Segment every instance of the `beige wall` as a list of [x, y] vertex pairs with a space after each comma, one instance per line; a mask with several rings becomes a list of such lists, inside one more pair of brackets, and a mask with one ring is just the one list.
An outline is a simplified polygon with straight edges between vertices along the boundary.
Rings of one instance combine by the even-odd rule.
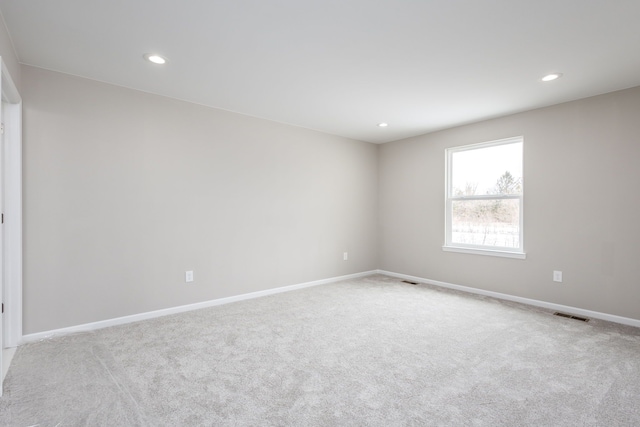
[[[382, 145], [379, 162], [380, 268], [389, 271], [628, 317], [640, 320], [640, 264], [638, 253], [640, 238], [640, 165], [640, 87], [465, 126]], [[441, 249], [444, 239], [444, 150], [450, 147], [499, 139], [519, 135], [524, 135], [524, 224], [526, 260], [520, 260], [446, 252]], [[552, 282], [552, 270], [564, 271], [564, 283]]]
[[7, 29], [1, 16], [0, 17], [0, 56], [7, 67], [13, 81], [17, 88], [20, 90], [20, 66], [10, 38]]
[[[23, 65], [24, 133], [24, 333], [28, 334], [154, 310], [375, 269], [377, 265], [377, 146], [126, 89]], [[184, 270], [195, 270], [195, 283], [185, 285]], [[343, 251], [349, 251], [349, 261], [343, 261]]]
[[[640, 239], [640, 194], [634, 187], [639, 181], [640, 87], [377, 146], [29, 67], [23, 65], [24, 131], [24, 334], [31, 333], [379, 268], [394, 272], [640, 319], [640, 270], [635, 243]], [[441, 251], [444, 236], [444, 149], [450, 147], [520, 135], [525, 137], [525, 261]], [[195, 283], [184, 284], [184, 270], [195, 270]], [[552, 282], [552, 270], [563, 270], [564, 283]], [[349, 251], [350, 260], [342, 261], [342, 251]]]

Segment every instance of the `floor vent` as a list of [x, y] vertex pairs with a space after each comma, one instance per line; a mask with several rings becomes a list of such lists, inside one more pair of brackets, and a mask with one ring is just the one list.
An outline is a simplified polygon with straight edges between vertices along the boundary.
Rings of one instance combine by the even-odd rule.
[[418, 283], [416, 282], [409, 281], [407, 280], [403, 280], [402, 283], [407, 283], [413, 285], [418, 285]]
[[573, 319], [585, 322], [587, 322], [591, 319], [588, 318], [577, 316], [565, 313], [557, 312], [555, 312], [554, 315], [567, 318]]

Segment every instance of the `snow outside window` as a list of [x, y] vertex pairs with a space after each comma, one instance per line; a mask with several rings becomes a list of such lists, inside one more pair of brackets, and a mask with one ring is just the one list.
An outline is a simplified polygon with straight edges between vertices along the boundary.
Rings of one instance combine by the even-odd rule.
[[501, 140], [446, 149], [446, 189], [445, 242], [443, 250], [520, 258], [525, 258], [523, 242], [523, 137], [515, 137]]

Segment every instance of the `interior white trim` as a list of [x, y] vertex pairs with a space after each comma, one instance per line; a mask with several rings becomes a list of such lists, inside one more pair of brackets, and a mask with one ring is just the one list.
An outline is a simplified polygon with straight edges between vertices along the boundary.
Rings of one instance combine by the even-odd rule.
[[15, 85], [5, 64], [2, 60], [2, 75], [3, 79], [2, 84], [2, 91], [3, 95], [10, 103], [17, 104], [21, 103], [22, 101], [21, 97], [17, 88]]
[[25, 335], [22, 337], [21, 344], [42, 340], [73, 333], [91, 331], [113, 326], [125, 324], [195, 310], [241, 301], [285, 292], [351, 279], [377, 274], [374, 270], [303, 283], [228, 297], [148, 312], [95, 322], [53, 330]]
[[[453, 155], [457, 153], [512, 144], [521, 144], [522, 148], [520, 160], [522, 174], [524, 178], [524, 136], [520, 135], [503, 139], [467, 145], [445, 148], [445, 243], [442, 249], [446, 251], [524, 259], [527, 257], [524, 251], [524, 184], [522, 180], [523, 191], [519, 194], [493, 194], [466, 196], [458, 196], [453, 194]], [[519, 248], [502, 248], [491, 246], [453, 243], [452, 218], [453, 201], [464, 201], [465, 200], [518, 200], [519, 206]]]
[[4, 212], [5, 216], [4, 235], [4, 300], [5, 306], [4, 329], [4, 347], [16, 347], [22, 335], [22, 268], [23, 264], [22, 255], [22, 100], [5, 64], [0, 58], [2, 65], [2, 97], [5, 101], [4, 120], [5, 124], [4, 165]]
[[636, 327], [640, 327], [640, 320], [604, 313], [568, 306], [506, 294], [449, 283], [408, 275], [382, 270], [377, 270], [379, 274], [432, 285], [495, 298], [544, 308], [578, 315], [612, 322]]
[[526, 253], [522, 252], [515, 252], [494, 250], [470, 248], [466, 247], [450, 246], [444, 246], [442, 248], [443, 251], [463, 253], [470, 254], [474, 254], [494, 256], [510, 258], [521, 259], [526, 259]]
[[592, 318], [604, 320], [636, 327], [640, 327], [640, 320], [568, 306], [475, 288], [403, 274], [382, 270], [368, 271], [282, 287], [196, 303], [95, 322], [42, 332], [24, 335], [19, 343], [22, 344], [74, 333], [91, 331], [109, 327], [195, 310], [271, 295], [345, 280], [368, 276], [375, 274], [380, 274], [412, 281], [496, 298], [559, 311], [566, 312]]

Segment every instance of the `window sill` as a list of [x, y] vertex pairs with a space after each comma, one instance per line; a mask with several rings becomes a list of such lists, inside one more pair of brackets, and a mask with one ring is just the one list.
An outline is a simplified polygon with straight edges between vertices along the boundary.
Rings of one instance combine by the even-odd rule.
[[526, 253], [522, 252], [512, 252], [495, 250], [481, 249], [461, 247], [451, 246], [443, 246], [442, 251], [482, 255], [502, 257], [508, 258], [521, 259], [526, 259]]

